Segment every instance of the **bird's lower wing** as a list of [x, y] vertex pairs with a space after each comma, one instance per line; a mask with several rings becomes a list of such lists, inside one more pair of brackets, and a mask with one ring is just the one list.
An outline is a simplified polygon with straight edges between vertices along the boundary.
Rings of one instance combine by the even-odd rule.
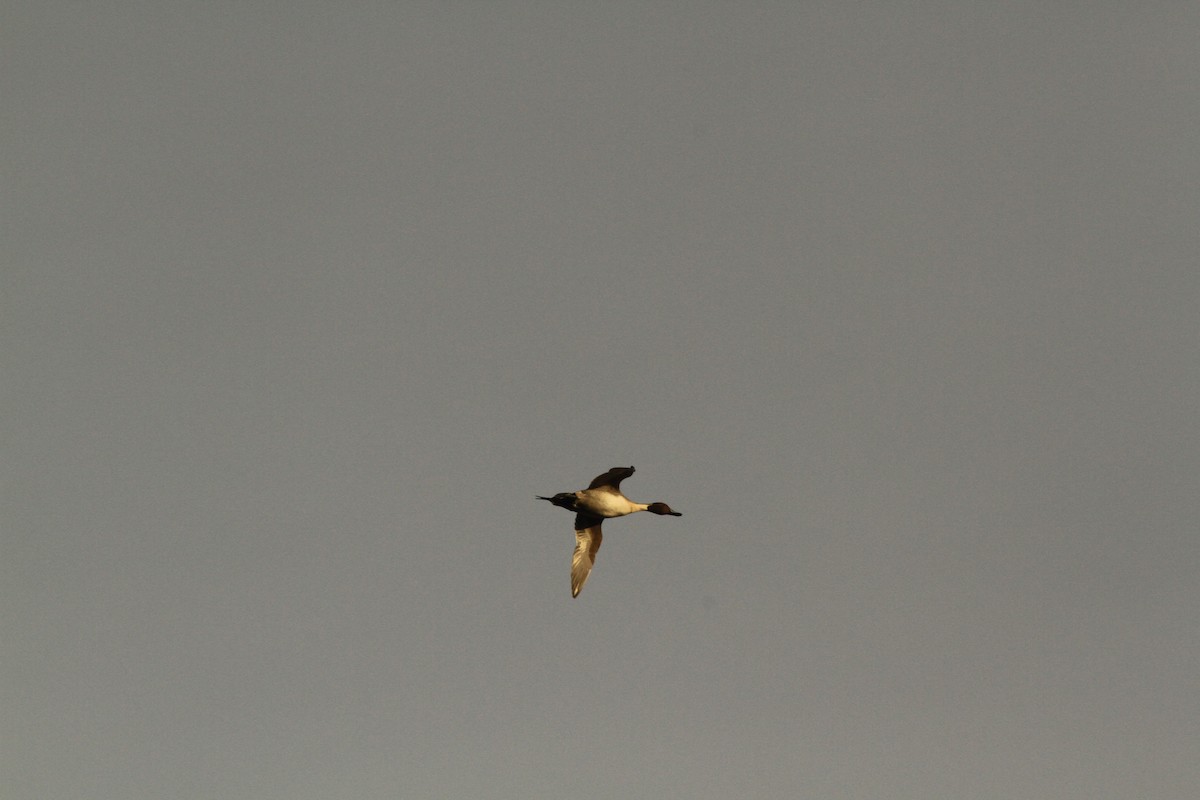
[[571, 577], [572, 596], [577, 597], [591, 572], [596, 556], [601, 544], [602, 538], [601, 528], [602, 518], [583, 514], [578, 514], [575, 532], [577, 541], [572, 560]]

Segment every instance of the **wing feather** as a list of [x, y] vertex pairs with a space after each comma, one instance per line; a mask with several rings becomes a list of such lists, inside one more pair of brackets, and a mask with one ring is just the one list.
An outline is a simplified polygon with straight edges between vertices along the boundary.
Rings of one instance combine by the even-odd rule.
[[575, 532], [577, 541], [573, 556], [571, 574], [572, 596], [577, 597], [590, 574], [602, 540], [601, 526], [604, 518], [580, 512], [576, 517]]
[[618, 490], [622, 480], [631, 476], [635, 471], [634, 466], [627, 467], [614, 467], [605, 473], [594, 478], [587, 488], [592, 489], [603, 487], [611, 487]]

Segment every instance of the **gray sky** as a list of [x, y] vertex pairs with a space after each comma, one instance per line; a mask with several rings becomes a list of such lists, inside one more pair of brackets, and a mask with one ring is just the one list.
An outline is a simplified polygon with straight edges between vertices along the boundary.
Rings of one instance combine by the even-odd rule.
[[[2, 777], [10, 798], [325, 800], [329, 798], [810, 798], [1191, 799], [1200, 781], [1200, 15], [1195, 3], [103, 3], [10, 3], [3, 11], [3, 333]], [[632, 464], [627, 494], [684, 512], [612, 521], [587, 589], [570, 599], [571, 516], [533, 496], [577, 489], [611, 466]]]

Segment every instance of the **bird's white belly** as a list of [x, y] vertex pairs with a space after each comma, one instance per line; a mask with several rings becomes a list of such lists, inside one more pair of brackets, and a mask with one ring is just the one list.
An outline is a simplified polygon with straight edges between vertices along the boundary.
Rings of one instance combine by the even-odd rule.
[[618, 517], [632, 513], [642, 508], [621, 495], [610, 492], [594, 492], [587, 489], [578, 493], [581, 505], [591, 512], [606, 518]]

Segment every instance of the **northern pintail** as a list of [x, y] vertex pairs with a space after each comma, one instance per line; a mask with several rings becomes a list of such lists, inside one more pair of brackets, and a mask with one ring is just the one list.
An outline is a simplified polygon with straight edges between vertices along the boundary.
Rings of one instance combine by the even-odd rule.
[[646, 504], [632, 502], [622, 494], [619, 488], [621, 481], [635, 473], [634, 466], [613, 468], [593, 480], [585, 490], [560, 493], [550, 497], [536, 496], [557, 506], [576, 512], [575, 533], [577, 541], [573, 556], [571, 574], [572, 597], [578, 596], [591, 571], [602, 540], [601, 526], [604, 519], [622, 516], [641, 511], [647, 511], [660, 515], [683, 516], [678, 512], [674, 511], [665, 503], [657, 502]]

